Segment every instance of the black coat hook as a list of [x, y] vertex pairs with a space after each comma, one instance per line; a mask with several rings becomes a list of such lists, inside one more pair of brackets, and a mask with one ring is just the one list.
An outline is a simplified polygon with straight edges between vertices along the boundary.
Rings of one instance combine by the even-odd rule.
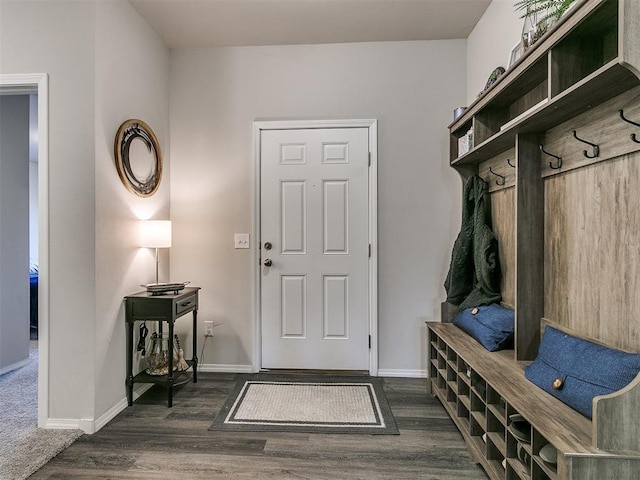
[[502, 180], [496, 180], [496, 185], [501, 186], [505, 185], [506, 181], [506, 177], [499, 174], [493, 171], [491, 167], [489, 167], [489, 171], [494, 175], [500, 178]]
[[585, 150], [583, 151], [583, 155], [587, 158], [594, 158], [598, 157], [600, 152], [599, 149], [599, 145], [590, 142], [580, 138], [577, 135], [577, 131], [573, 129], [573, 135], [575, 139], [581, 142], [585, 143], [589, 145], [593, 148], [593, 155], [591, 155]]
[[560, 169], [562, 166], [562, 158], [556, 155], [550, 153], [544, 150], [544, 147], [541, 143], [539, 146], [541, 152], [556, 159], [557, 161], [556, 166], [554, 166], [552, 162], [549, 162], [549, 167], [552, 169]]
[[507, 159], [507, 162], [510, 167], [515, 168], [516, 168], [516, 165], [511, 163], [511, 160], [509, 159]]
[[[622, 120], [635, 126], [640, 127], [640, 124], [630, 120], [624, 116], [624, 113], [622, 109], [619, 109], [619, 114]], [[632, 133], [630, 136], [631, 140], [636, 143], [640, 143], [635, 133]]]

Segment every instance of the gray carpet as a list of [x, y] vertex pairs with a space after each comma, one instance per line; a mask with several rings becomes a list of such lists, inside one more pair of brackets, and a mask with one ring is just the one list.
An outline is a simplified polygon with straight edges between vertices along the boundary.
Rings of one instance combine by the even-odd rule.
[[22, 480], [28, 477], [82, 435], [82, 430], [37, 429], [37, 391], [38, 357], [37, 342], [31, 342], [29, 363], [21, 368], [0, 376], [0, 480]]
[[379, 434], [399, 434], [398, 430], [384, 393], [382, 379], [365, 376], [275, 375], [267, 374], [242, 376], [212, 424], [210, 430], [245, 431], [275, 431], [321, 433]]

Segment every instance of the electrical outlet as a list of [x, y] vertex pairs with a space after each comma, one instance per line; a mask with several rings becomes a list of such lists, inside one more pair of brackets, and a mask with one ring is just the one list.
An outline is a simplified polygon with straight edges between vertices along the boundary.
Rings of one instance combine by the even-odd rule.
[[213, 337], [214, 323], [213, 321], [204, 321], [204, 328], [205, 332], [204, 333], [205, 337]]

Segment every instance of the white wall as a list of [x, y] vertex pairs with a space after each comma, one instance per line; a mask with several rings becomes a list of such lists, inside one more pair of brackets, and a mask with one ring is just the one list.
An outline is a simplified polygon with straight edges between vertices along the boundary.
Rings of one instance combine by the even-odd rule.
[[94, 381], [93, 361], [95, 306], [95, 226], [94, 177], [94, 41], [95, 5], [91, 2], [45, 1], [17, 2], [1, 1], [0, 6], [0, 73], [49, 73], [49, 221], [50, 291], [49, 334], [49, 417], [59, 419], [89, 419], [93, 417]]
[[[139, 218], [169, 219], [169, 180], [170, 176], [169, 153], [169, 53], [159, 38], [128, 2], [97, 2], [96, 14], [95, 103], [95, 136], [96, 280], [95, 377], [101, 380], [96, 385], [96, 418], [100, 418], [105, 412], [124, 397], [125, 367], [125, 330], [123, 296], [142, 290], [140, 286], [155, 280], [155, 255], [151, 250], [139, 248], [138, 237]], [[141, 198], [130, 193], [121, 182], [115, 170], [113, 147], [114, 138], [120, 124], [131, 117], [146, 121], [159, 139], [161, 152], [165, 155], [163, 178], [157, 192], [151, 197]], [[161, 257], [164, 274], [168, 276], [168, 250], [164, 250]]]
[[484, 88], [490, 74], [496, 67], [501, 66], [507, 69], [510, 51], [520, 40], [523, 22], [520, 18], [521, 12], [516, 12], [514, 6], [514, 0], [493, 0], [476, 26], [467, 39], [467, 105], [470, 105]]
[[0, 263], [2, 267], [0, 271], [0, 372], [5, 372], [22, 365], [29, 355], [29, 294], [28, 257], [29, 171], [28, 167], [29, 97], [25, 95], [0, 96]]
[[153, 254], [136, 246], [137, 215], [169, 218], [169, 172], [167, 168], [160, 192], [150, 199], [142, 200], [130, 194], [120, 182], [113, 161], [113, 140], [120, 122], [132, 117], [140, 117], [150, 124], [160, 139], [162, 148], [168, 153], [168, 52], [155, 34], [127, 2], [55, 1], [12, 2], [1, 0], [0, 5], [0, 73], [49, 73], [49, 241], [50, 245], [49, 384], [49, 420], [55, 424], [81, 427], [91, 430], [112, 407], [125, 399], [125, 333], [121, 296], [140, 290], [139, 284], [150, 282], [154, 275]]
[[[459, 225], [460, 183], [454, 171], [447, 167], [448, 141], [446, 126], [451, 121], [451, 110], [468, 99], [473, 99], [494, 67], [504, 62], [519, 35], [520, 24], [509, 0], [495, 0], [468, 41], [461, 41], [181, 50], [171, 56], [171, 89], [167, 83], [167, 53], [157, 38], [126, 2], [39, 1], [15, 2], [0, 0], [0, 73], [48, 73], [50, 92], [49, 206], [50, 210], [50, 418], [94, 421], [124, 396], [124, 329], [120, 297], [153, 278], [152, 252], [137, 249], [132, 238], [138, 214], [167, 219], [169, 212], [167, 188], [170, 182], [175, 247], [171, 251], [172, 280], [190, 280], [201, 287], [201, 318], [225, 322], [205, 352], [205, 364], [244, 365], [251, 364], [251, 266], [249, 250], [233, 250], [233, 232], [251, 232], [251, 122], [256, 118], [324, 117], [379, 119], [379, 214], [380, 368], [389, 372], [419, 372], [426, 368], [423, 319], [437, 319], [451, 247]], [[142, 117], [155, 129], [172, 169], [172, 181], [167, 167], [160, 193], [146, 201], [131, 196], [118, 182], [111, 154], [116, 127], [128, 117]], [[171, 101], [171, 150], [167, 142], [168, 124], [167, 90]], [[488, 34], [499, 27], [505, 30], [498, 40]]]
[[452, 119], [452, 109], [465, 100], [465, 40], [449, 41], [345, 44], [331, 45], [221, 48], [174, 51], [171, 60], [171, 212], [174, 223], [174, 246], [171, 251], [172, 281], [189, 280], [202, 287], [200, 321], [211, 320], [223, 323], [205, 349], [204, 364], [222, 366], [251, 365], [251, 277], [253, 267], [249, 250], [233, 250], [233, 232], [252, 232], [252, 172], [251, 127], [253, 119], [314, 118], [378, 118], [379, 124], [379, 303], [380, 369], [385, 373], [421, 373], [426, 367], [423, 320], [439, 318], [439, 305], [444, 297], [443, 280], [447, 271], [451, 246], [459, 227], [460, 182], [456, 173], [448, 167], [448, 136], [446, 127]]

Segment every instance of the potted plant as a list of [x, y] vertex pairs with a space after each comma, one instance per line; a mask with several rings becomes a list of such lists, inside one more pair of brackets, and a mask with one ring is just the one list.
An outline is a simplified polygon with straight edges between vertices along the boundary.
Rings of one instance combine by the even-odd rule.
[[521, 16], [524, 20], [522, 39], [523, 50], [526, 50], [534, 44], [539, 38], [543, 36], [546, 32], [569, 8], [575, 0], [517, 0], [514, 5], [517, 11], [525, 11]]

